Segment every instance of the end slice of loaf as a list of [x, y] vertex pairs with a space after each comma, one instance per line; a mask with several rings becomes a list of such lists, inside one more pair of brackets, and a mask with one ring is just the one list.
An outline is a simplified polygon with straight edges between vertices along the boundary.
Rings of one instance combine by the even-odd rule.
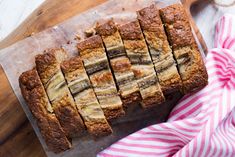
[[81, 118], [76, 108], [75, 103], [66, 83], [65, 79], [62, 72], [60, 68], [60, 64], [66, 57], [66, 52], [62, 49], [51, 49], [49, 50], [43, 54], [37, 55], [35, 60], [38, 73], [41, 79], [47, 94], [51, 103], [56, 116], [60, 122], [64, 130], [69, 137], [72, 137], [81, 135], [85, 129], [85, 127]]
[[82, 61], [80, 57], [74, 57], [70, 59], [65, 61], [61, 63], [61, 68], [64, 74], [68, 84], [68, 86], [75, 100], [76, 104], [87, 128], [89, 133], [95, 136], [103, 136], [112, 133], [112, 129], [107, 121], [95, 95], [94, 90], [93, 90], [89, 79], [84, 68]]
[[115, 24], [113, 20], [111, 20], [101, 25], [97, 25], [96, 30], [97, 33], [101, 36], [103, 41], [106, 48], [107, 55], [109, 59], [110, 63], [116, 82], [121, 97], [123, 102], [123, 106], [127, 107], [130, 105], [137, 104], [141, 101], [141, 97], [139, 92], [139, 88], [136, 81], [134, 74], [131, 68], [131, 63], [129, 59], [126, 54], [125, 50], [121, 37]]
[[137, 78], [137, 83], [140, 89], [141, 96], [143, 100], [142, 99], [142, 103], [141, 103], [143, 107], [149, 107], [154, 105], [159, 104], [165, 101], [165, 98], [160, 87], [156, 74], [146, 43], [140, 27], [139, 23], [136, 19], [135, 21], [125, 24], [119, 27], [119, 30], [126, 50], [127, 56], [128, 56], [130, 60], [132, 65], [132, 69], [136, 78]]
[[20, 88], [23, 96], [29, 108], [34, 116], [36, 120], [41, 133], [49, 149], [56, 153], [58, 153], [66, 150], [70, 148], [71, 148], [71, 144], [67, 138], [58, 120], [53, 112], [53, 110], [46, 94], [44, 89], [37, 72], [35, 69], [23, 72], [19, 78], [19, 80]]
[[155, 5], [154, 4], [150, 6], [137, 11], [137, 16], [144, 34], [152, 59], [153, 62], [155, 67], [161, 88], [164, 94], [168, 94], [173, 92], [175, 91], [179, 91], [182, 87], [182, 82], [179, 74], [177, 69], [175, 61], [173, 57], [172, 51], [168, 42], [160, 16], [159, 11]]
[[169, 6], [160, 10], [160, 14], [165, 26], [169, 41], [173, 49], [174, 56], [177, 62], [179, 71], [183, 84], [183, 92], [188, 93], [202, 88], [207, 85], [208, 81], [208, 75], [199, 50], [196, 42], [192, 32], [188, 17], [185, 10], [182, 5], [178, 4], [173, 5]]
[[98, 100], [105, 115], [108, 120], [119, 117], [125, 114], [124, 113], [124, 112], [121, 99], [119, 95], [118, 94], [114, 80], [110, 69], [108, 60], [105, 51], [101, 37], [97, 35], [90, 37], [79, 43], [78, 43], [77, 47], [84, 64], [85, 69], [90, 79], [93, 88]]

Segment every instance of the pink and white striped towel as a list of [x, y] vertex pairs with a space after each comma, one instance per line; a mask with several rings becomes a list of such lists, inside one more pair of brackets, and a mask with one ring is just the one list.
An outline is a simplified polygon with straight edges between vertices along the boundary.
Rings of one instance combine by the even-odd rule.
[[184, 97], [180, 102], [172, 111], [167, 122], [150, 126], [128, 136], [112, 145], [108, 148], [98, 154], [98, 157], [128, 157], [133, 156], [137, 157], [141, 156], [145, 157], [172, 156], [189, 157], [193, 156], [198, 157], [235, 157], [235, 17], [227, 14], [222, 17], [216, 25], [215, 42], [215, 48], [209, 51], [206, 60], [206, 65], [209, 76], [209, 84], [203, 89], [196, 93]]

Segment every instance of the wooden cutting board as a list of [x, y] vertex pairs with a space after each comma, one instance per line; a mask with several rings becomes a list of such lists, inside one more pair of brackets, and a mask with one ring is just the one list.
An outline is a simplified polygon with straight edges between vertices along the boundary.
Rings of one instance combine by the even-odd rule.
[[[8, 81], [2, 69], [0, 67], [0, 127], [1, 125], [0, 134], [0, 156], [8, 157], [23, 157], [28, 156], [40, 157], [45, 155], [39, 142], [20, 105], [12, 90]], [[68, 1], [64, 0], [47, 0], [36, 10], [12, 33], [4, 40], [0, 44], [0, 48], [4, 48], [24, 38], [29, 36], [33, 33], [39, 32], [47, 28], [57, 24], [70, 17], [74, 15], [82, 12], [106, 1], [107, 0], [72, 0]], [[191, 17], [190, 11], [189, 11], [192, 4], [200, 0], [181, 0], [187, 10], [190, 16]], [[206, 50], [206, 46], [200, 33], [191, 18], [193, 27], [204, 49]]]

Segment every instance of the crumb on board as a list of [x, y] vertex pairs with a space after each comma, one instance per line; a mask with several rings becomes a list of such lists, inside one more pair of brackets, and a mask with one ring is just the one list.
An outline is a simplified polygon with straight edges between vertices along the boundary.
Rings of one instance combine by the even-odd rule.
[[94, 35], [95, 35], [96, 31], [95, 32], [95, 27], [92, 27], [90, 28], [86, 30], [85, 29], [85, 33], [84, 31], [86, 37], [90, 37]]
[[74, 40], [79, 40], [77, 41], [81, 40], [81, 39], [80, 35], [76, 34]]
[[36, 32], [32, 32], [26, 37], [30, 37], [34, 35], [35, 33]]

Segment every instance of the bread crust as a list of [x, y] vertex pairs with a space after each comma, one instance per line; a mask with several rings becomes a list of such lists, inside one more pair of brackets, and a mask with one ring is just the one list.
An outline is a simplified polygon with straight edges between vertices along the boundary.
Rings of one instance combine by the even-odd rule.
[[123, 108], [117, 107], [111, 107], [107, 108], [102, 108], [102, 109], [104, 112], [106, 119], [109, 121], [113, 119], [115, 119], [121, 117], [125, 115], [125, 110], [124, 112]]
[[89, 131], [93, 136], [97, 137], [106, 136], [110, 134], [111, 132], [112, 134], [112, 130], [108, 124], [107, 126], [107, 121], [93, 122], [95, 121], [88, 121], [90, 122], [86, 122], [86, 126], [90, 126], [86, 129], [88, 129], [88, 133]]
[[140, 23], [141, 27], [144, 31], [156, 32], [159, 33], [159, 36], [164, 37], [166, 37], [164, 33], [163, 35], [164, 28], [163, 30], [162, 22], [161, 22], [159, 13], [156, 5], [153, 4], [148, 7], [142, 9], [138, 11], [137, 12], [137, 17]]
[[140, 103], [142, 99], [141, 100], [141, 96], [139, 92], [135, 92], [125, 97], [122, 97], [122, 100], [125, 108], [129, 108], [127, 107], [131, 104], [132, 105]]
[[[160, 9], [161, 16], [166, 26], [166, 30], [167, 32], [168, 38], [174, 50], [175, 49], [180, 48], [189, 45], [195, 45], [196, 43], [192, 33], [191, 27], [189, 22], [188, 17], [182, 5], [178, 4], [173, 4], [175, 5], [172, 5], [162, 9]], [[182, 31], [177, 31], [180, 30]]]
[[82, 51], [86, 50], [87, 49], [93, 49], [102, 47], [103, 45], [101, 37], [97, 35], [93, 35], [95, 36], [92, 36], [83, 41], [82, 41], [77, 44], [77, 47], [79, 52]]
[[61, 68], [63, 72], [64, 73], [66, 74], [74, 72], [74, 71], [79, 70], [83, 72], [85, 72], [85, 69], [81, 67], [83, 67], [83, 63], [81, 58], [78, 56], [71, 58], [68, 60], [63, 61], [60, 66], [61, 66]]
[[95, 29], [98, 35], [99, 34], [101, 36], [108, 36], [112, 35], [116, 32], [118, 31], [118, 30], [113, 20], [110, 20], [102, 24], [100, 24], [98, 23]]
[[143, 37], [141, 30], [139, 29], [139, 25], [138, 21], [135, 20], [135, 21], [130, 22], [121, 26], [118, 28], [120, 33], [123, 40], [135, 40], [142, 39]]
[[56, 116], [58, 119], [63, 129], [68, 137], [73, 137], [82, 135], [85, 130], [85, 127], [81, 118], [77, 111], [74, 101], [68, 88], [64, 77], [60, 68], [60, 64], [65, 58], [66, 60], [66, 52], [62, 49], [49, 49], [43, 54], [37, 55], [35, 59], [36, 65], [37, 70], [44, 87], [51, 103]]
[[181, 4], [177, 4], [166, 7], [160, 10], [161, 17], [165, 25], [165, 26], [169, 41], [173, 48], [174, 54], [178, 64], [179, 71], [183, 84], [183, 93], [188, 93], [202, 88], [208, 84], [208, 75], [204, 64], [198, 47], [192, 32], [191, 26], [185, 10]]
[[63, 50], [65, 49], [46, 49], [43, 54], [40, 54], [36, 55], [35, 60], [37, 70], [41, 80], [44, 85], [50, 78], [52, 76], [59, 70], [59, 62], [67, 58], [67, 53]]
[[71, 144], [67, 138], [64, 131], [61, 126], [52, 109], [50, 108], [51, 106], [39, 77], [36, 70], [35, 69], [23, 72], [19, 78], [19, 80], [20, 88], [23, 96], [28, 106], [36, 120], [41, 133], [49, 149], [54, 152], [57, 153], [64, 151], [70, 148], [71, 148]]

